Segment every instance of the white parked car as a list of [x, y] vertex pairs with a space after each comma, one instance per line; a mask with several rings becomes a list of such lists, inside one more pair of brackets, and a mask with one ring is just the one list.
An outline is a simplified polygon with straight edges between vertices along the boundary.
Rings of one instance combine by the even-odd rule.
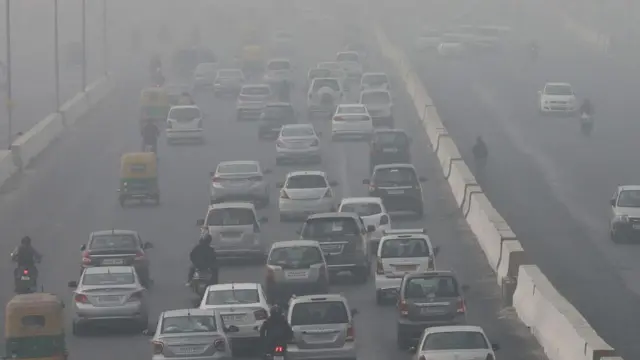
[[316, 114], [326, 115], [328, 119], [335, 112], [336, 108], [344, 99], [344, 92], [341, 81], [336, 78], [315, 78], [312, 81], [308, 91], [307, 108], [308, 112], [308, 116], [311, 120]]
[[499, 350], [499, 345], [491, 343], [481, 327], [476, 326], [458, 325], [453, 326], [439, 326], [426, 328], [423, 333], [416, 349], [415, 359], [460, 360], [475, 360], [496, 359], [494, 351]]
[[251, 344], [252, 342], [259, 341], [260, 335], [259, 329], [264, 321], [268, 318], [269, 312], [269, 306], [261, 284], [255, 283], [224, 283], [215, 285], [208, 286], [199, 307], [201, 309], [212, 310], [220, 314], [220, 315], [226, 327], [233, 326], [238, 327], [238, 331], [226, 335], [232, 340], [234, 346]]
[[237, 115], [237, 120], [251, 119], [255, 120], [259, 119], [263, 109], [272, 97], [271, 86], [265, 84], [243, 85], [238, 96], [236, 107]]
[[292, 66], [289, 59], [272, 59], [267, 63], [264, 78], [264, 82], [268, 84], [278, 84], [284, 82], [288, 82], [291, 86], [293, 83], [293, 73]]
[[356, 136], [367, 140], [372, 136], [374, 128], [372, 119], [366, 107], [361, 104], [340, 104], [337, 108], [331, 122], [332, 140], [336, 140], [342, 137], [351, 137]]
[[390, 86], [390, 82], [388, 77], [386, 73], [379, 73], [370, 72], [368, 73], [364, 73], [361, 79], [360, 91], [373, 90], [389, 90]]
[[577, 110], [577, 100], [572, 87], [569, 83], [561, 83], [558, 82], [554, 83], [546, 83], [543, 89], [538, 92], [539, 98], [539, 111], [543, 114], [560, 114], [573, 115]]
[[282, 127], [276, 143], [276, 149], [277, 155], [276, 160], [276, 164], [281, 164], [286, 161], [309, 161], [317, 163], [322, 162], [319, 135], [311, 124], [289, 124]]
[[393, 101], [391, 93], [387, 90], [379, 89], [367, 90], [361, 92], [359, 103], [366, 106], [368, 112], [372, 119], [374, 127], [385, 127], [392, 128], [394, 127], [393, 106]]
[[376, 303], [381, 304], [388, 299], [393, 299], [395, 300], [403, 278], [405, 274], [428, 272], [436, 269], [435, 258], [439, 252], [439, 248], [433, 246], [425, 229], [396, 229], [385, 231], [376, 249], [377, 265], [375, 280], [376, 294]]
[[332, 188], [339, 184], [334, 181], [329, 181], [325, 172], [321, 171], [295, 171], [287, 174], [285, 182], [276, 184], [280, 188], [279, 207], [280, 217], [281, 221], [293, 218], [301, 218], [305, 219], [310, 215], [318, 213], [325, 213], [335, 211], [335, 195]]
[[193, 87], [195, 91], [200, 90], [205, 90], [212, 89], [216, 75], [218, 64], [216, 63], [200, 63], [194, 71]]
[[364, 223], [365, 227], [374, 226], [375, 231], [369, 234], [368, 238], [371, 244], [369, 247], [372, 253], [373, 252], [377, 251], [378, 244], [384, 232], [391, 229], [391, 219], [384, 206], [382, 199], [377, 197], [350, 197], [346, 198], [343, 198], [338, 208], [338, 212], [342, 212], [357, 213], [361, 218]]
[[203, 115], [198, 106], [194, 105], [186, 105], [184, 106], [174, 106], [170, 109], [167, 120], [166, 135], [167, 142], [170, 143], [182, 141], [204, 141], [203, 119]]

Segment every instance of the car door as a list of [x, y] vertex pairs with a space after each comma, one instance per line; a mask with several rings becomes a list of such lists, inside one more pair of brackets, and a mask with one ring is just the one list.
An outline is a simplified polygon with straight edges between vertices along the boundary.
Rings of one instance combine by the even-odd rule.
[[361, 240], [363, 243], [362, 248], [364, 252], [365, 256], [368, 256], [368, 246], [371, 239], [372, 233], [369, 233], [367, 230], [363, 220], [361, 217], [358, 217], [358, 223], [360, 228], [360, 232], [362, 235]]

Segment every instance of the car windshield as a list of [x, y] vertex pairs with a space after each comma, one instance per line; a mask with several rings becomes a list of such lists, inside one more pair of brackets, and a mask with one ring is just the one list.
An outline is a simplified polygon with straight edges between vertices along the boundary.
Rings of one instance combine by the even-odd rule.
[[206, 304], [209, 305], [223, 305], [244, 304], [248, 304], [259, 303], [260, 301], [257, 289], [226, 289], [224, 290], [214, 290], [208, 292]]
[[620, 192], [620, 195], [618, 199], [617, 207], [623, 207], [640, 208], [640, 190], [625, 190]]
[[424, 351], [451, 350], [465, 350], [488, 349], [488, 344], [483, 334], [475, 331], [456, 331], [452, 332], [444, 332], [432, 333], [426, 336], [422, 349]]
[[345, 107], [347, 106], [342, 106], [338, 108], [337, 114], [365, 114], [366, 110], [364, 106], [351, 106]]
[[457, 284], [456, 280], [450, 276], [425, 276], [419, 277], [410, 278], [406, 284], [404, 298], [407, 299], [423, 299], [437, 297], [458, 297]]
[[291, 313], [290, 325], [293, 326], [317, 325], [330, 324], [344, 324], [349, 323], [349, 319], [347, 310], [343, 302], [339, 301], [325, 301], [321, 302], [312, 302], [295, 304]]
[[218, 71], [217, 76], [220, 78], [231, 79], [242, 78], [242, 72], [238, 70], [222, 70]]
[[217, 168], [217, 173], [222, 174], [256, 173], [260, 172], [259, 171], [258, 165], [250, 163], [229, 163], [225, 164], [220, 164]]
[[383, 145], [403, 146], [408, 143], [408, 139], [407, 135], [403, 132], [378, 132], [374, 134], [374, 142]]
[[322, 88], [326, 87], [331, 89], [332, 90], [337, 92], [341, 90], [340, 89], [337, 79], [315, 79], [313, 83], [313, 86], [312, 91], [315, 92]]
[[359, 61], [359, 56], [357, 53], [345, 52], [343, 53], [339, 53], [337, 56], [336, 60], [340, 62], [344, 62], [348, 61], [357, 62]]
[[264, 115], [264, 119], [269, 120], [286, 120], [294, 118], [294, 111], [292, 107], [288, 106], [267, 106], [263, 111]]
[[388, 104], [392, 101], [389, 93], [384, 91], [372, 91], [370, 92], [366, 92], [362, 93], [361, 103], [366, 104]]
[[294, 246], [290, 247], [282, 247], [273, 249], [269, 257], [268, 264], [272, 265], [289, 267], [292, 266], [296, 268], [306, 267], [323, 262], [322, 254], [317, 247], [309, 246]]
[[388, 83], [388, 79], [386, 75], [384, 74], [376, 74], [372, 75], [368, 75], [364, 77], [363, 82], [365, 85], [369, 85], [376, 86], [383, 85]]
[[309, 78], [312, 79], [318, 78], [321, 77], [328, 77], [331, 75], [331, 71], [328, 69], [311, 69], [309, 73]]
[[175, 120], [179, 122], [189, 122], [201, 118], [201, 113], [199, 109], [194, 107], [187, 107], [183, 108], [172, 108], [168, 118]]
[[224, 208], [222, 209], [214, 209], [209, 212], [207, 223], [208, 226], [231, 226], [254, 225], [257, 223], [253, 212], [251, 209], [243, 208]]
[[255, 87], [246, 87], [242, 88], [241, 95], [247, 95], [252, 96], [259, 95], [266, 96], [270, 94], [270, 90], [268, 87], [262, 86], [258, 87], [254, 86]]
[[93, 236], [89, 245], [89, 250], [108, 250], [113, 249], [134, 250], [138, 249], [138, 243], [136, 237], [131, 235], [108, 234], [110, 235], [97, 235]]
[[291, 66], [289, 62], [287, 61], [271, 61], [267, 66], [267, 70], [275, 71], [282, 70], [290, 70]]
[[213, 332], [217, 331], [216, 322], [214, 316], [204, 316], [184, 315], [186, 316], [167, 317], [163, 318], [161, 328], [161, 334], [168, 334], [191, 333], [204, 332]]
[[302, 237], [306, 239], [311, 239], [319, 241], [331, 241], [332, 238], [339, 237], [344, 237], [359, 236], [359, 229], [353, 218], [314, 218], [306, 221], [302, 233]]
[[113, 273], [108, 272], [106, 273], [97, 273], [91, 274], [85, 273], [82, 281], [82, 285], [91, 286], [98, 286], [102, 285], [106, 286], [117, 285], [129, 285], [134, 284], [135, 278], [132, 272], [123, 273], [111, 272]]
[[344, 204], [341, 208], [341, 212], [347, 212], [356, 213], [360, 216], [368, 216], [380, 214], [382, 211], [381, 205], [374, 202], [364, 203], [356, 203]]
[[544, 93], [547, 95], [557, 95], [566, 96], [573, 95], [572, 87], [567, 85], [546, 85], [545, 88]]
[[310, 189], [327, 188], [328, 186], [327, 182], [324, 176], [320, 175], [296, 175], [288, 178], [286, 186], [287, 189]]
[[282, 129], [281, 136], [284, 137], [310, 137], [315, 135], [314, 131], [312, 128], [308, 127], [286, 127]]
[[410, 186], [416, 184], [416, 176], [414, 170], [410, 168], [384, 168], [376, 170], [373, 181], [376, 185], [381, 186]]
[[409, 238], [405, 238], [401, 239], [390, 239], [384, 241], [381, 251], [381, 258], [400, 258], [423, 257], [430, 257], [430, 252], [427, 243], [424, 239], [416, 238], [413, 239]]

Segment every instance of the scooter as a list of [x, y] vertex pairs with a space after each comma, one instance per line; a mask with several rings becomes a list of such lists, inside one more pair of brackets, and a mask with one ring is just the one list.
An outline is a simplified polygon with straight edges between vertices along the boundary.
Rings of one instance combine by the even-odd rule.
[[29, 269], [25, 267], [21, 267], [16, 270], [14, 275], [15, 289], [15, 294], [26, 294], [33, 293], [37, 291], [37, 282], [35, 277], [31, 273]]
[[582, 113], [580, 117], [580, 127], [581, 131], [584, 136], [590, 136], [593, 130], [594, 126], [594, 122], [591, 116], [592, 115], [590, 115], [586, 113]]
[[216, 280], [218, 279], [213, 279], [214, 275], [210, 270], [202, 270], [196, 269], [196, 270], [191, 281], [191, 288], [194, 293], [201, 299], [204, 297], [206, 289], [209, 285], [213, 283], [211, 280]]
[[284, 346], [283, 346], [277, 345], [279, 346], [276, 346], [271, 354], [266, 354], [266, 359], [269, 360], [285, 360], [285, 350]]

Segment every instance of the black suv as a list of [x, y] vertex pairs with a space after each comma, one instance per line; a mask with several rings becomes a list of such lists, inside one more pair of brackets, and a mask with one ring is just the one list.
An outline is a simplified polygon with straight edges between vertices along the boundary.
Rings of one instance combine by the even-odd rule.
[[394, 163], [411, 163], [411, 154], [410, 149], [411, 139], [403, 129], [378, 129], [375, 130], [370, 143], [370, 170], [371, 174], [376, 165]]
[[424, 329], [428, 327], [466, 324], [466, 304], [463, 294], [468, 290], [468, 286], [460, 286], [454, 273], [450, 271], [432, 271], [430, 272], [408, 274], [404, 276], [400, 286], [397, 308], [398, 313], [397, 326], [397, 345], [399, 349], [406, 349], [419, 339]]
[[297, 122], [294, 109], [290, 103], [268, 103], [263, 110], [259, 119], [259, 131], [258, 136], [260, 139], [267, 138], [277, 138], [283, 125], [298, 123]]
[[356, 213], [335, 212], [329, 213], [315, 214], [307, 218], [300, 232], [300, 239], [318, 241], [324, 253], [330, 275], [336, 275], [341, 272], [350, 271], [360, 283], [366, 282], [371, 272], [371, 266], [368, 249], [368, 234], [375, 231], [375, 226], [365, 226], [362, 220]]
[[422, 196], [422, 188], [421, 183], [427, 180], [425, 177], [418, 177], [414, 166], [410, 164], [386, 164], [374, 166], [371, 179], [367, 179], [363, 180], [363, 184], [369, 185], [369, 196], [382, 198], [385, 208], [389, 211], [413, 211], [418, 217], [422, 217], [424, 212]]

